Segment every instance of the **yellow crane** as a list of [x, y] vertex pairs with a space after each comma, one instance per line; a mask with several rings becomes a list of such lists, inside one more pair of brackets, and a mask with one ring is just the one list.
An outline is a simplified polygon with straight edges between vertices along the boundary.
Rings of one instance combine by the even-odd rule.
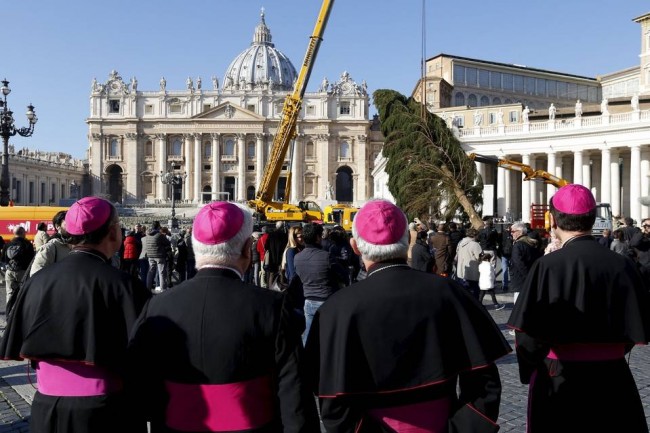
[[258, 214], [268, 221], [300, 221], [323, 220], [322, 212], [315, 202], [302, 202], [298, 205], [273, 201], [273, 197], [286, 155], [290, 145], [296, 134], [296, 126], [306, 88], [334, 1], [330, 0], [323, 0], [314, 29], [311, 36], [307, 50], [292, 91], [285, 99], [281, 119], [273, 141], [268, 163], [257, 191], [256, 198], [247, 202]]

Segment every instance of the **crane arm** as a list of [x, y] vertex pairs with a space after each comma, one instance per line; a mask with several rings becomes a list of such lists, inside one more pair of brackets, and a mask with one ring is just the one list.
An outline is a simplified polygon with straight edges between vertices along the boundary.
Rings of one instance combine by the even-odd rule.
[[281, 120], [274, 138], [268, 162], [255, 199], [248, 204], [261, 212], [272, 200], [288, 148], [291, 141], [295, 136], [296, 126], [306, 88], [329, 16], [334, 0], [323, 0], [322, 4], [307, 50], [291, 94], [287, 95], [284, 103]]
[[522, 172], [525, 175], [523, 180], [532, 181], [543, 181], [544, 183], [553, 185], [559, 188], [568, 184], [568, 181], [543, 170], [534, 170], [529, 165], [521, 163], [517, 161], [499, 158], [495, 156], [479, 155], [481, 154], [469, 153], [469, 158], [475, 161], [492, 165], [510, 170]]

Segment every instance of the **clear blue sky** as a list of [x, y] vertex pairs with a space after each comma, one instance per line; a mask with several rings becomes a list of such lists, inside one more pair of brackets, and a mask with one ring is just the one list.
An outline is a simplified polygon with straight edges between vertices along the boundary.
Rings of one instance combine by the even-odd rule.
[[[0, 76], [10, 80], [9, 106], [14, 111], [18, 126], [26, 126], [25, 107], [30, 102], [36, 106], [39, 120], [32, 138], [14, 137], [10, 142], [17, 146], [50, 151], [64, 151], [82, 159], [88, 146], [85, 120], [89, 113], [90, 87], [93, 77], [104, 83], [112, 69], [117, 70], [126, 82], [133, 76], [138, 77], [138, 90], [156, 90], [161, 76], [165, 76], [168, 89], [183, 89], [187, 76], [201, 76], [207, 86], [212, 75], [217, 75], [221, 83], [228, 64], [250, 44], [262, 6], [277, 49], [287, 54], [297, 68], [302, 60], [321, 2], [317, 0], [119, 0], [105, 1], [83, 0], [6, 0], [2, 5], [3, 27], [3, 53], [0, 59]], [[648, 0], [551, 0], [526, 3], [469, 1], [449, 2], [426, 0], [426, 57], [444, 53], [594, 77], [638, 65], [640, 46], [640, 27], [632, 19], [650, 11]], [[379, 88], [390, 88], [409, 95], [420, 75], [422, 0], [398, 1], [380, 0], [336, 0], [308, 89], [313, 92], [325, 75], [333, 82], [346, 69], [358, 83], [365, 79], [371, 92]]]

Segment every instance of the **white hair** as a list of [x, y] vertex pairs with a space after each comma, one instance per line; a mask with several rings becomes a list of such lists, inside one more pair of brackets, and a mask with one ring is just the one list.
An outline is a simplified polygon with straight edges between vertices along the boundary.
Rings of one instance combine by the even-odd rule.
[[528, 232], [528, 230], [526, 224], [522, 222], [516, 222], [512, 224], [510, 228], [512, 230], [521, 230], [522, 235], [526, 235]]
[[[380, 262], [395, 259], [406, 259], [408, 254], [409, 242], [409, 232], [405, 229], [401, 237], [396, 243], [385, 245], [381, 245], [373, 244], [365, 240], [359, 233], [357, 229], [357, 221], [356, 217], [353, 221], [352, 231], [352, 235], [356, 242], [357, 247], [361, 253], [364, 259], [374, 262]], [[405, 223], [407, 220], [404, 214]]]
[[209, 264], [213, 265], [232, 266], [239, 258], [245, 244], [251, 237], [253, 230], [253, 220], [251, 210], [246, 206], [236, 203], [232, 203], [242, 210], [244, 218], [241, 228], [233, 237], [226, 242], [214, 245], [205, 244], [196, 239], [194, 230], [192, 230], [192, 246], [195, 256], [197, 270], [204, 266]]

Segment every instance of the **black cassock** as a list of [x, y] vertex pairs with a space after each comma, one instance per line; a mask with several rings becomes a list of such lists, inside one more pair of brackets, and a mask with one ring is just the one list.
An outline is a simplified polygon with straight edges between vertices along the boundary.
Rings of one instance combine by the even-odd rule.
[[244, 283], [232, 269], [201, 269], [195, 277], [153, 298], [146, 306], [133, 333], [130, 346], [130, 364], [140, 384], [142, 406], [152, 422], [152, 432], [179, 431], [318, 432], [319, 426], [315, 400], [306, 381], [301, 359], [303, 354], [299, 323], [283, 294]]
[[529, 385], [528, 431], [532, 433], [545, 432], [607, 431], [648, 432], [643, 408], [636, 385], [625, 356], [637, 344], [647, 344], [650, 333], [650, 297], [647, 284], [642, 278], [633, 261], [602, 246], [592, 236], [580, 236], [565, 242], [562, 248], [539, 259], [532, 267], [507, 324], [517, 330], [516, 342], [521, 382]]
[[[41, 270], [28, 280], [20, 292], [0, 345], [0, 353], [3, 359], [29, 359], [37, 370], [40, 391], [36, 392], [31, 411], [30, 432], [125, 432], [146, 431], [146, 424], [129, 400], [129, 381], [124, 379], [126, 352], [129, 334], [150, 294], [138, 280], [112, 267], [103, 255], [97, 251], [87, 250], [82, 252], [74, 251], [66, 258]], [[79, 383], [70, 379], [79, 375], [96, 375], [110, 390], [89, 395], [84, 390], [79, 395]], [[58, 377], [52, 377], [52, 368], [56, 369]]]
[[512, 350], [486, 309], [464, 288], [450, 279], [411, 269], [404, 263], [378, 263], [369, 269], [367, 278], [334, 294], [317, 312], [306, 346], [310, 371], [314, 381], [314, 388], [319, 397], [323, 422], [328, 432], [349, 432], [400, 431], [405, 426], [416, 427], [423, 431], [447, 431], [448, 422], [455, 431], [479, 432], [496, 431], [502, 384], [494, 361]]

